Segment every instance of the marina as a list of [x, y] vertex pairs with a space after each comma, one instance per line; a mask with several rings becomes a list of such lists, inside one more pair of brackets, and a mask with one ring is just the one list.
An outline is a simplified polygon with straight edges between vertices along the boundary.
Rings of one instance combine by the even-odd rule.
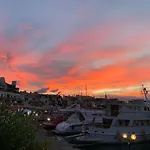
[[117, 99], [108, 99], [105, 94], [105, 98], [95, 98], [86, 96], [66, 97], [62, 97], [59, 95], [40, 95], [36, 93], [22, 93], [10, 91], [9, 92], [1, 90], [1, 105], [7, 105], [8, 111], [13, 112], [20, 112], [27, 116], [33, 116], [33, 124], [36, 129], [36, 140], [41, 141], [47, 140], [49, 144], [49, 149], [64, 150], [82, 150], [91, 148], [97, 150], [102, 148], [107, 149], [125, 149], [126, 147], [130, 150], [131, 148], [140, 150], [140, 148], [148, 146], [150, 139], [150, 102], [147, 97], [148, 91], [142, 84], [143, 99], [136, 99], [132, 100], [124, 101]]
[[[150, 129], [149, 124], [150, 126], [150, 119], [149, 121], [150, 113], [150, 108], [149, 110], [150, 103], [147, 97], [147, 91], [144, 86], [143, 91], [145, 99], [139, 99], [127, 102], [117, 101], [111, 101], [106, 102], [105, 106], [101, 107], [101, 109], [94, 109], [90, 108], [90, 109], [81, 108], [79, 104], [70, 107], [65, 109], [61, 109], [58, 111], [64, 114], [62, 115], [66, 115], [66, 119], [62, 120], [62, 122], [58, 123], [55, 130], [46, 130], [46, 136], [52, 140], [54, 140], [59, 143], [60, 147], [64, 147], [66, 149], [73, 149], [77, 148], [78, 149], [82, 149], [90, 147], [108, 147], [109, 150], [109, 145], [120, 147], [136, 147], [137, 144], [140, 144], [141, 147], [143, 143], [148, 143], [150, 139], [149, 133]], [[53, 119], [47, 118], [47, 122], [55, 122]]]

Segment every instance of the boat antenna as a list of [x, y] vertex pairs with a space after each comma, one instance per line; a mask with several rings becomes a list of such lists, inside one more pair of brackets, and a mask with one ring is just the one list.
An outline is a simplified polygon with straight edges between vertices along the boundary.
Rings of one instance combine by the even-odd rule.
[[145, 88], [143, 84], [142, 87], [143, 88], [141, 92], [144, 94], [146, 100], [148, 100], [147, 96], [148, 92], [146, 88], [146, 86]]
[[80, 93], [82, 97], [82, 89], [80, 92]]
[[108, 99], [107, 96], [106, 92], [105, 95], [105, 99]]

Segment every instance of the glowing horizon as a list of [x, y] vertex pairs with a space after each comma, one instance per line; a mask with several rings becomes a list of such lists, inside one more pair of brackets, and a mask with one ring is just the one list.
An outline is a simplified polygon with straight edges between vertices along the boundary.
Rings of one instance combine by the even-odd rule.
[[46, 0], [42, 2], [38, 0], [20, 2], [19, 0], [14, 0], [14, 4], [9, 0], [0, 2], [0, 72], [0, 76], [4, 76], [7, 82], [10, 82], [16, 79], [21, 90], [32, 91], [36, 91], [43, 88], [48, 90], [58, 89], [64, 94], [77, 94], [85, 90], [85, 86], [87, 85], [89, 95], [100, 95], [105, 93], [119, 95], [131, 95], [140, 96], [141, 85], [144, 83], [148, 90], [150, 87], [150, 70], [149, 72], [150, 64], [150, 42], [150, 26], [149, 15], [150, 11], [148, 7], [150, 3], [148, 0], [132, 2], [129, 0], [121, 2], [117, 0], [111, 2], [107, 0], [92, 1], [88, 0], [84, 1], [54, 0], [50, 1]]

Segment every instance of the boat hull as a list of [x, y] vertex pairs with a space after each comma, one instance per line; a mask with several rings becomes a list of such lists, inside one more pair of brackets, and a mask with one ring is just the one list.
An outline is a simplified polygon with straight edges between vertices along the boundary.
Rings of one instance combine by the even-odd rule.
[[136, 139], [135, 141], [127, 139], [120, 138], [119, 140], [119, 138], [115, 138], [115, 135], [110, 134], [109, 136], [109, 134], [95, 135], [97, 136], [90, 134], [87, 135], [79, 136], [73, 141], [76, 141], [76, 144], [81, 145], [89, 145], [87, 144], [94, 145], [111, 145], [116, 144], [114, 145], [118, 144], [118, 145], [122, 144], [126, 144], [130, 143], [128, 144], [139, 143], [146, 143], [150, 141], [150, 135], [147, 135], [147, 139], [144, 138], [143, 135], [138, 135], [137, 134]]

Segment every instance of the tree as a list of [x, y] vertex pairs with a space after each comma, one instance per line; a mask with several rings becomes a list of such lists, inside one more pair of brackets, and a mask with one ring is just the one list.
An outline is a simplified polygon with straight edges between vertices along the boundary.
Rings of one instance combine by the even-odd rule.
[[34, 125], [32, 125], [33, 118], [32, 117], [27, 115], [25, 116], [22, 112], [18, 111], [14, 112], [10, 111], [3, 106], [3, 104], [0, 108], [0, 149], [3, 150], [44, 150], [42, 149], [47, 150], [47, 144], [45, 143], [41, 143], [37, 141], [36, 140], [36, 131]]

